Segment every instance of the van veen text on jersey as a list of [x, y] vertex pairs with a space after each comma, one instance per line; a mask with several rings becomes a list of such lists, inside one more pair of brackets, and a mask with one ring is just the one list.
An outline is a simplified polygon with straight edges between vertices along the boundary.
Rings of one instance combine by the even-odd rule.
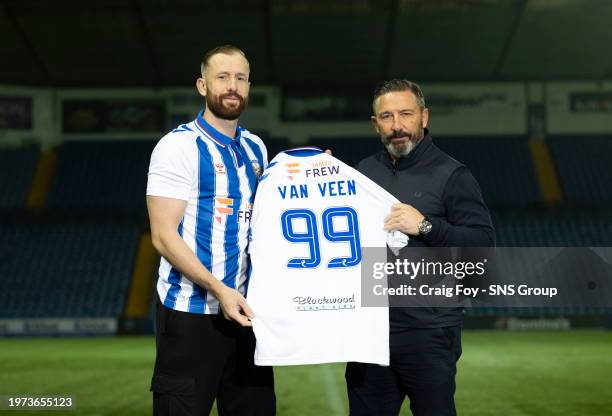
[[[339, 196], [356, 195], [357, 191], [356, 188], [356, 184], [354, 180], [340, 180], [338, 181], [332, 181], [317, 184], [315, 192], [318, 191], [322, 197], [330, 197]], [[278, 186], [277, 188], [280, 194], [283, 199], [308, 198], [309, 196], [309, 187], [306, 183], [301, 185], [288, 185]]]

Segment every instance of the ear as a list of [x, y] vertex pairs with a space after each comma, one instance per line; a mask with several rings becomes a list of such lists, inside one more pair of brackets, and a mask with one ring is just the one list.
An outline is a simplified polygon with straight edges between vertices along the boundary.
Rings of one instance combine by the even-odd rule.
[[196, 80], [196, 88], [198, 92], [201, 96], [206, 96], [207, 90], [205, 78], [201, 77]]
[[373, 127], [377, 133], [378, 134], [380, 135], [380, 133], [378, 125], [376, 121], [376, 117], [375, 116], [371, 116], [371, 122]]
[[427, 128], [428, 124], [429, 113], [428, 108], [424, 108], [422, 111], [422, 126], [423, 128]]

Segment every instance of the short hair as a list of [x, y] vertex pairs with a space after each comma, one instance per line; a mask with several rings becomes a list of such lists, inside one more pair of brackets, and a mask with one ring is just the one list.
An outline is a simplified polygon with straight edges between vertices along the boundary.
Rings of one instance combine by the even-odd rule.
[[425, 97], [419, 85], [411, 81], [404, 79], [399, 79], [395, 78], [395, 79], [386, 80], [379, 83], [374, 91], [372, 106], [374, 112], [374, 104], [377, 98], [388, 93], [392, 92], [411, 91], [416, 97], [417, 103], [420, 108], [425, 108]]
[[247, 60], [247, 64], [249, 63], [247, 58], [244, 52], [239, 48], [233, 45], [227, 44], [226, 45], [218, 46], [206, 52], [202, 59], [201, 64], [201, 74], [204, 75], [205, 71], [209, 64], [210, 60], [214, 55], [219, 54], [239, 54], [243, 56]]

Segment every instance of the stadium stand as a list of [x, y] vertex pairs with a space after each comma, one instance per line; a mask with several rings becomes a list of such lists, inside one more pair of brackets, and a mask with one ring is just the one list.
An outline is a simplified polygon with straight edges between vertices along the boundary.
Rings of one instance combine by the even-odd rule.
[[575, 212], [554, 214], [548, 213], [531, 214], [517, 213], [495, 216], [494, 220], [497, 234], [497, 245], [501, 247], [543, 247], [547, 246], [572, 247], [579, 247], [596, 246], [607, 247], [612, 246], [612, 214], [604, 212], [584, 212], [579, 213]]
[[138, 227], [130, 225], [51, 225], [47, 226], [25, 225], [0, 225], [0, 273], [3, 277], [3, 284], [11, 290], [0, 291], [0, 317], [5, 318], [25, 317], [29, 318], [44, 317], [116, 317], [121, 315], [130, 282], [139, 236]]
[[612, 202], [612, 169], [610, 165], [610, 156], [612, 152], [612, 138], [608, 136], [579, 136], [559, 136], [547, 138], [559, 174], [566, 197], [570, 202], [581, 205], [608, 204]]
[[48, 208], [58, 210], [66, 209], [87, 210], [129, 211], [144, 210], [146, 178], [150, 156], [156, 142], [152, 141], [67, 141], [62, 146], [59, 154], [58, 169], [47, 203]]
[[25, 148], [11, 149], [4, 149], [0, 150], [0, 209], [17, 209], [24, 208], [36, 166], [39, 155], [39, 150], [38, 146], [30, 146]]
[[490, 206], [508, 206], [521, 207], [543, 203], [532, 161], [527, 138], [520, 136], [505, 136], [503, 137], [448, 137], [434, 138], [434, 143], [454, 158], [467, 166], [480, 184], [485, 200]]
[[[43, 227], [34, 222], [0, 225], [0, 271], [11, 290], [0, 293], [0, 318], [46, 317], [120, 317], [125, 313], [130, 286], [138, 260], [136, 259], [145, 223], [132, 213], [145, 213], [144, 193], [148, 163], [155, 141], [66, 141], [59, 149], [58, 167], [49, 193], [45, 212], [59, 213]], [[542, 199], [527, 138], [522, 137], [445, 137], [434, 139], [437, 145], [470, 168], [481, 185], [485, 198], [492, 209], [499, 247], [578, 246], [612, 246], [612, 213], [605, 208], [612, 197], [612, 174], [606, 159], [612, 149], [612, 142], [596, 137], [581, 138], [579, 147], [573, 137], [553, 137], [549, 142], [556, 169], [562, 180], [566, 200], [552, 209], [541, 210]], [[0, 151], [0, 210], [6, 211], [24, 208], [40, 153], [37, 147]], [[314, 137], [309, 145], [332, 149], [336, 157], [351, 165], [381, 148], [375, 137], [347, 138]], [[593, 314], [607, 312], [585, 308], [545, 309], [481, 309], [467, 309], [467, 314], [472, 316], [511, 315], [521, 316], [530, 315], [548, 316]], [[288, 139], [263, 136], [271, 160], [279, 151], [292, 147]], [[112, 220], [114, 214], [127, 212], [130, 216]], [[154, 272], [147, 272], [140, 285], [146, 287], [147, 277]], [[577, 208], [574, 204], [586, 204], [596, 208]], [[149, 299], [139, 299], [145, 310]], [[101, 218], [90, 213], [104, 214]]]
[[[494, 216], [494, 223], [496, 230], [498, 247], [610, 247], [612, 243], [612, 213], [600, 210], [593, 212], [584, 210], [580, 212], [511, 212]], [[525, 307], [521, 308], [466, 308], [466, 314], [470, 316], [496, 316], [500, 315], [515, 316], [553, 316], [610, 314], [612, 310], [608, 308], [584, 306], [580, 307], [544, 308]], [[528, 264], [533, 263], [532, 259], [524, 258], [524, 262]], [[603, 260], [594, 258], [593, 261], [599, 261], [605, 264]], [[574, 290], [569, 285], [566, 290]]]

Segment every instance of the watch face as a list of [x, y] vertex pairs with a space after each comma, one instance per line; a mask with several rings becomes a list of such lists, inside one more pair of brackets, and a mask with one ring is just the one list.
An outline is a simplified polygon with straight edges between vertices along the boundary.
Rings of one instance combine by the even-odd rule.
[[419, 225], [419, 230], [421, 234], [427, 234], [431, 231], [432, 227], [432, 223], [427, 220], [423, 220]]

